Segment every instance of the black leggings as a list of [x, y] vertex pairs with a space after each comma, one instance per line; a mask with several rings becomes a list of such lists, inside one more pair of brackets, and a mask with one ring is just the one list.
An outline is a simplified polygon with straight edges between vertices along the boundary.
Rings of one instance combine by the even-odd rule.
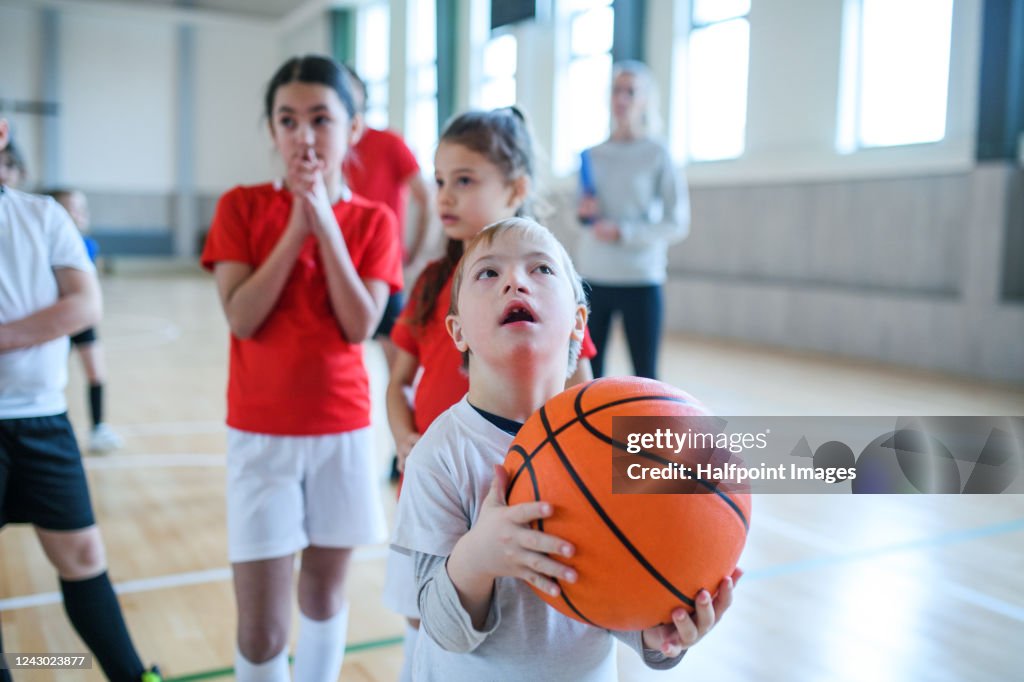
[[592, 339], [597, 348], [597, 354], [591, 361], [594, 377], [603, 377], [605, 353], [612, 321], [616, 312], [621, 313], [635, 376], [656, 378], [658, 353], [662, 328], [663, 310], [662, 285], [620, 286], [608, 286], [589, 284], [591, 313], [588, 324]]

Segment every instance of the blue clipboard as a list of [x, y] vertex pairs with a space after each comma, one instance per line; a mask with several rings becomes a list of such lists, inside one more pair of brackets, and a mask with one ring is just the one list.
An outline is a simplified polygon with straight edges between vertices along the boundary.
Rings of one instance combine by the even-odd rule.
[[589, 150], [584, 150], [580, 155], [581, 160], [580, 171], [580, 181], [583, 194], [587, 196], [596, 196], [597, 191], [594, 181]]

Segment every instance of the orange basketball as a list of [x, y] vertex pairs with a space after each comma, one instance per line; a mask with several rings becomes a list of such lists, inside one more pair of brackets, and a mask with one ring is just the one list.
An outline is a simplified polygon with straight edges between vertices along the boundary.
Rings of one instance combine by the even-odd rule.
[[504, 462], [510, 481], [507, 499], [509, 505], [541, 499], [553, 505], [553, 515], [534, 524], [535, 528], [572, 542], [577, 550], [572, 558], [556, 557], [578, 571], [577, 583], [558, 582], [562, 593], [557, 598], [535, 590], [542, 599], [567, 616], [600, 627], [619, 630], [640, 630], [671, 621], [671, 611], [681, 606], [692, 612], [696, 595], [703, 588], [714, 594], [722, 580], [733, 572], [745, 542], [752, 504], [748, 493], [715, 491], [707, 494], [613, 494], [612, 417], [686, 417], [710, 415], [699, 401], [668, 384], [644, 378], [602, 378], [570, 389], [552, 398], [526, 422], [514, 441]]

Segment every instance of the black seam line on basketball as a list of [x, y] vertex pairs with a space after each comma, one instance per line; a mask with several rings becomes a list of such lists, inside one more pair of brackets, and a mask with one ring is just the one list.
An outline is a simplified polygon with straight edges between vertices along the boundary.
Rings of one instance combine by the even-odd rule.
[[[559, 583], [560, 595], [562, 599], [571, 610], [581, 619], [587, 623], [592, 625], [596, 625], [593, 621], [586, 616], [568, 597], [565, 591]], [[557, 448], [556, 441], [551, 439], [551, 432], [550, 423], [545, 406], [542, 406], [538, 412], [544, 430], [548, 435], [544, 442], [551, 440], [557, 454]], [[555, 579], [556, 584], [559, 582]]]
[[[545, 430], [549, 435], [538, 444], [531, 453], [526, 454], [524, 450], [520, 447], [520, 454], [523, 459], [523, 463], [513, 476], [509, 486], [509, 491], [521, 472], [523, 467], [528, 466], [533, 458], [547, 443], [578, 422], [593, 435], [605, 442], [625, 450], [626, 445], [615, 441], [594, 428], [586, 418], [603, 410], [620, 405], [647, 400], [654, 400], [690, 404], [684, 399], [674, 396], [636, 396], [606, 403], [587, 411], [582, 410], [583, 394], [589, 390], [598, 381], [594, 381], [584, 386], [577, 394], [574, 400], [574, 411], [576, 416], [555, 431], [551, 430], [549, 422], [545, 422]], [[730, 497], [702, 479], [695, 479], [720, 497], [734, 512], [739, 518], [745, 529], [745, 533], [749, 532], [749, 522], [742, 510]], [[531, 476], [534, 475], [531, 465]]]
[[[510, 482], [506, 490], [506, 502], [510, 492], [519, 476], [524, 467], [529, 473], [534, 495], [534, 500], [540, 501], [539, 484], [533, 467], [524, 448], [519, 445], [513, 445], [510, 450], [518, 453], [525, 462]], [[544, 532], [543, 519], [537, 519], [537, 530]]]
[[[510, 484], [508, 490], [511, 491], [517, 478], [524, 468], [529, 472], [534, 492], [534, 500], [540, 500], [539, 486], [532, 463], [533, 456], [527, 454], [524, 448], [516, 443], [510, 450], [518, 453], [523, 460], [523, 464]], [[583, 614], [568, 597], [564, 588], [557, 579], [553, 579], [555, 583], [559, 586], [560, 596], [567, 606], [582, 620], [589, 624], [598, 626]], [[537, 525], [539, 531], [544, 532], [543, 519], [537, 519]], [[542, 405], [541, 410], [543, 419], [547, 418]]]
[[[577, 415], [576, 420], [588, 431], [599, 439], [622, 450], [626, 449], [626, 444], [616, 442], [613, 438], [607, 436], [592, 426], [586, 418], [590, 414], [596, 411], [584, 412], [582, 408], [582, 395], [593, 384], [589, 384], [579, 391], [574, 402], [574, 410]], [[745, 529], [745, 533], [749, 532], [749, 526], [748, 521], [741, 509], [731, 498], [716, 487], [712, 487], [714, 494], [720, 496], [739, 518]], [[657, 396], [652, 399], [673, 400], [668, 396]], [[690, 404], [675, 397], [674, 401]], [[610, 403], [605, 406], [610, 406], [617, 403]], [[707, 487], [706, 482], [701, 483]]]
[[570, 609], [581, 619], [587, 623], [596, 627], [600, 627], [584, 615], [574, 604], [569, 598], [566, 592], [557, 579], [556, 578], [555, 583], [558, 584], [561, 598]]
[[666, 588], [672, 595], [681, 600], [688, 606], [695, 607], [695, 601], [684, 594], [662, 575], [630, 541], [626, 535], [616, 525], [587, 487], [564, 453], [557, 440], [553, 436], [545, 411], [541, 409], [540, 413], [541, 421], [551, 441], [551, 445], [566, 471], [574, 481], [577, 487], [588, 501], [592, 508], [622, 544], [645, 569], [654, 578]]
[[[685, 400], [672, 396], [643, 396], [624, 399], [607, 403], [588, 411], [582, 411], [582, 396], [593, 384], [589, 384], [578, 392], [574, 402], [574, 410], [576, 417], [567, 422], [556, 431], [552, 432], [548, 425], [547, 430], [550, 435], [544, 439], [528, 454], [521, 453], [523, 463], [513, 476], [509, 489], [518, 477], [522, 470], [545, 445], [564, 431], [577, 423], [604, 442], [624, 450], [626, 445], [618, 442], [597, 430], [587, 421], [587, 417], [614, 406], [646, 400], [660, 400], [688, 404]], [[734, 501], [727, 495], [702, 479], [695, 479], [722, 499], [733, 512], [737, 515], [745, 529], [745, 533], [749, 531], [749, 523], [744, 513]]]
[[[744, 527], [746, 533], [750, 532], [748, 522], [743, 512], [728, 494], [721, 491], [716, 484], [696, 476], [690, 479], [704, 487], [710, 492], [714, 493], [724, 500], [729, 507], [736, 513]], [[651, 460], [664, 465], [670, 465], [676, 463], [672, 461], [646, 451], [642, 450], [634, 456]], [[621, 449], [625, 449], [625, 445], [615, 442], [612, 444]]]
[[[582, 414], [582, 416], [588, 416], [609, 408], [628, 403], [646, 400], [664, 400], [682, 403], [683, 404], [690, 404], [685, 401], [678, 398], [667, 396], [643, 396], [624, 399], [607, 403]], [[522, 455], [524, 460], [524, 464], [535, 456], [552, 438], [549, 436], [542, 440], [534, 449], [531, 453]], [[566, 423], [556, 431], [550, 433], [556, 437], [564, 431], [577, 423], [581, 421], [579, 409], [576, 409], [577, 416]], [[523, 464], [520, 468], [514, 473], [510, 482], [509, 489], [512, 487], [522, 470]], [[587, 389], [585, 388], [580, 391], [580, 394]], [[579, 400], [579, 393], [576, 399]]]

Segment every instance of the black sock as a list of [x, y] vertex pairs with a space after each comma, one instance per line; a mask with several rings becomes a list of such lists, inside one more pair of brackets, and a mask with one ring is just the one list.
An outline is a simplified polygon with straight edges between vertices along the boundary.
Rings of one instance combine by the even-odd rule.
[[91, 411], [93, 426], [99, 425], [103, 420], [103, 384], [89, 384], [89, 402]]
[[[12, 679], [8, 669], [5, 667], [0, 667], [0, 682], [12, 682]], [[2, 628], [0, 628], [0, 658], [4, 657], [3, 656], [3, 647], [2, 632]]]
[[137, 682], [145, 669], [135, 650], [122, 615], [121, 609], [107, 574], [105, 572], [97, 577], [79, 581], [61, 581], [65, 609], [74, 628], [95, 656], [107, 678], [113, 682]]

